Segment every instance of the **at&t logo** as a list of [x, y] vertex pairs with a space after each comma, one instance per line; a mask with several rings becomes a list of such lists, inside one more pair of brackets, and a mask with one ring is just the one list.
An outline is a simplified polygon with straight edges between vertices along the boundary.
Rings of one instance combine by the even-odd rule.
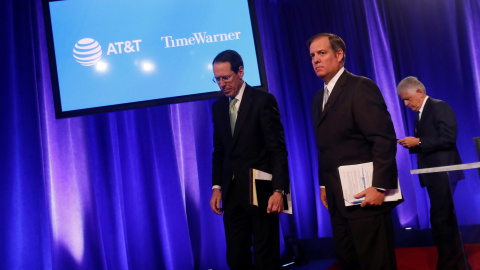
[[78, 63], [84, 66], [90, 66], [95, 64], [101, 59], [102, 55], [102, 48], [98, 42], [91, 38], [83, 38], [76, 43], [73, 51], [73, 55]]
[[[76, 43], [73, 51], [75, 60], [79, 63], [84, 66], [91, 66], [97, 64], [102, 57], [102, 48], [100, 44], [95, 40], [91, 38], [83, 38]], [[136, 40], [131, 40], [123, 41], [119, 42], [109, 43], [107, 53], [106, 55], [114, 54], [116, 55], [124, 53], [128, 54], [140, 51], [140, 46], [141, 38]]]

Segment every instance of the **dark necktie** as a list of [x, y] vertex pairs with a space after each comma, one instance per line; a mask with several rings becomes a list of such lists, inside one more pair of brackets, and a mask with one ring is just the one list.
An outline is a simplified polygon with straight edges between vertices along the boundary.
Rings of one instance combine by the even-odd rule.
[[416, 138], [417, 134], [418, 126], [419, 125], [420, 117], [419, 119], [420, 112], [417, 112], [415, 120], [414, 131], [414, 135]]

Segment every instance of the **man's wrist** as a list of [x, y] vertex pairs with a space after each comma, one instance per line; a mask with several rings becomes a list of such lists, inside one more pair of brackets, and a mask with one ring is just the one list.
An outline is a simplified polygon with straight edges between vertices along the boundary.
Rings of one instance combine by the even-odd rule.
[[276, 193], [280, 193], [281, 195], [285, 195], [285, 194], [284, 190], [280, 189], [276, 189], [272, 192]]
[[221, 190], [221, 186], [219, 185], [213, 185], [212, 187], [212, 191], [216, 189]]

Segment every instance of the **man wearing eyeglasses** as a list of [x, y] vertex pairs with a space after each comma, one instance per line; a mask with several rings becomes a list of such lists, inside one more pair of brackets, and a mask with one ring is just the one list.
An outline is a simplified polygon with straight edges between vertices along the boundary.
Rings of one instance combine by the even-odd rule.
[[[289, 178], [286, 147], [283, 127], [280, 121], [280, 115], [276, 99], [272, 94], [254, 89], [243, 81], [244, 70], [242, 57], [236, 52], [231, 50], [226, 50], [217, 55], [213, 61], [214, 80], [224, 95], [213, 104], [212, 109], [214, 132], [213, 136], [212, 179], [213, 191], [210, 203], [213, 212], [221, 216], [223, 207], [223, 214], [227, 251], [227, 264], [232, 269], [280, 269], [279, 213], [283, 211], [283, 195], [289, 186]], [[272, 174], [272, 194], [269, 199], [266, 211], [249, 205], [249, 168], [254, 168]], [[252, 245], [253, 249], [254, 266], [252, 262]]]

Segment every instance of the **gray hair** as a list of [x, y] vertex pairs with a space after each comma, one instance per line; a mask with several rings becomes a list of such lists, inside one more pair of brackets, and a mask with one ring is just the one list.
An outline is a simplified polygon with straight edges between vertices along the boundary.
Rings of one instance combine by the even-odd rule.
[[412, 92], [416, 91], [417, 89], [421, 89], [424, 94], [426, 94], [426, 90], [424, 84], [418, 80], [418, 78], [411, 76], [405, 78], [398, 84], [397, 89], [397, 94], [399, 94], [403, 91]]

